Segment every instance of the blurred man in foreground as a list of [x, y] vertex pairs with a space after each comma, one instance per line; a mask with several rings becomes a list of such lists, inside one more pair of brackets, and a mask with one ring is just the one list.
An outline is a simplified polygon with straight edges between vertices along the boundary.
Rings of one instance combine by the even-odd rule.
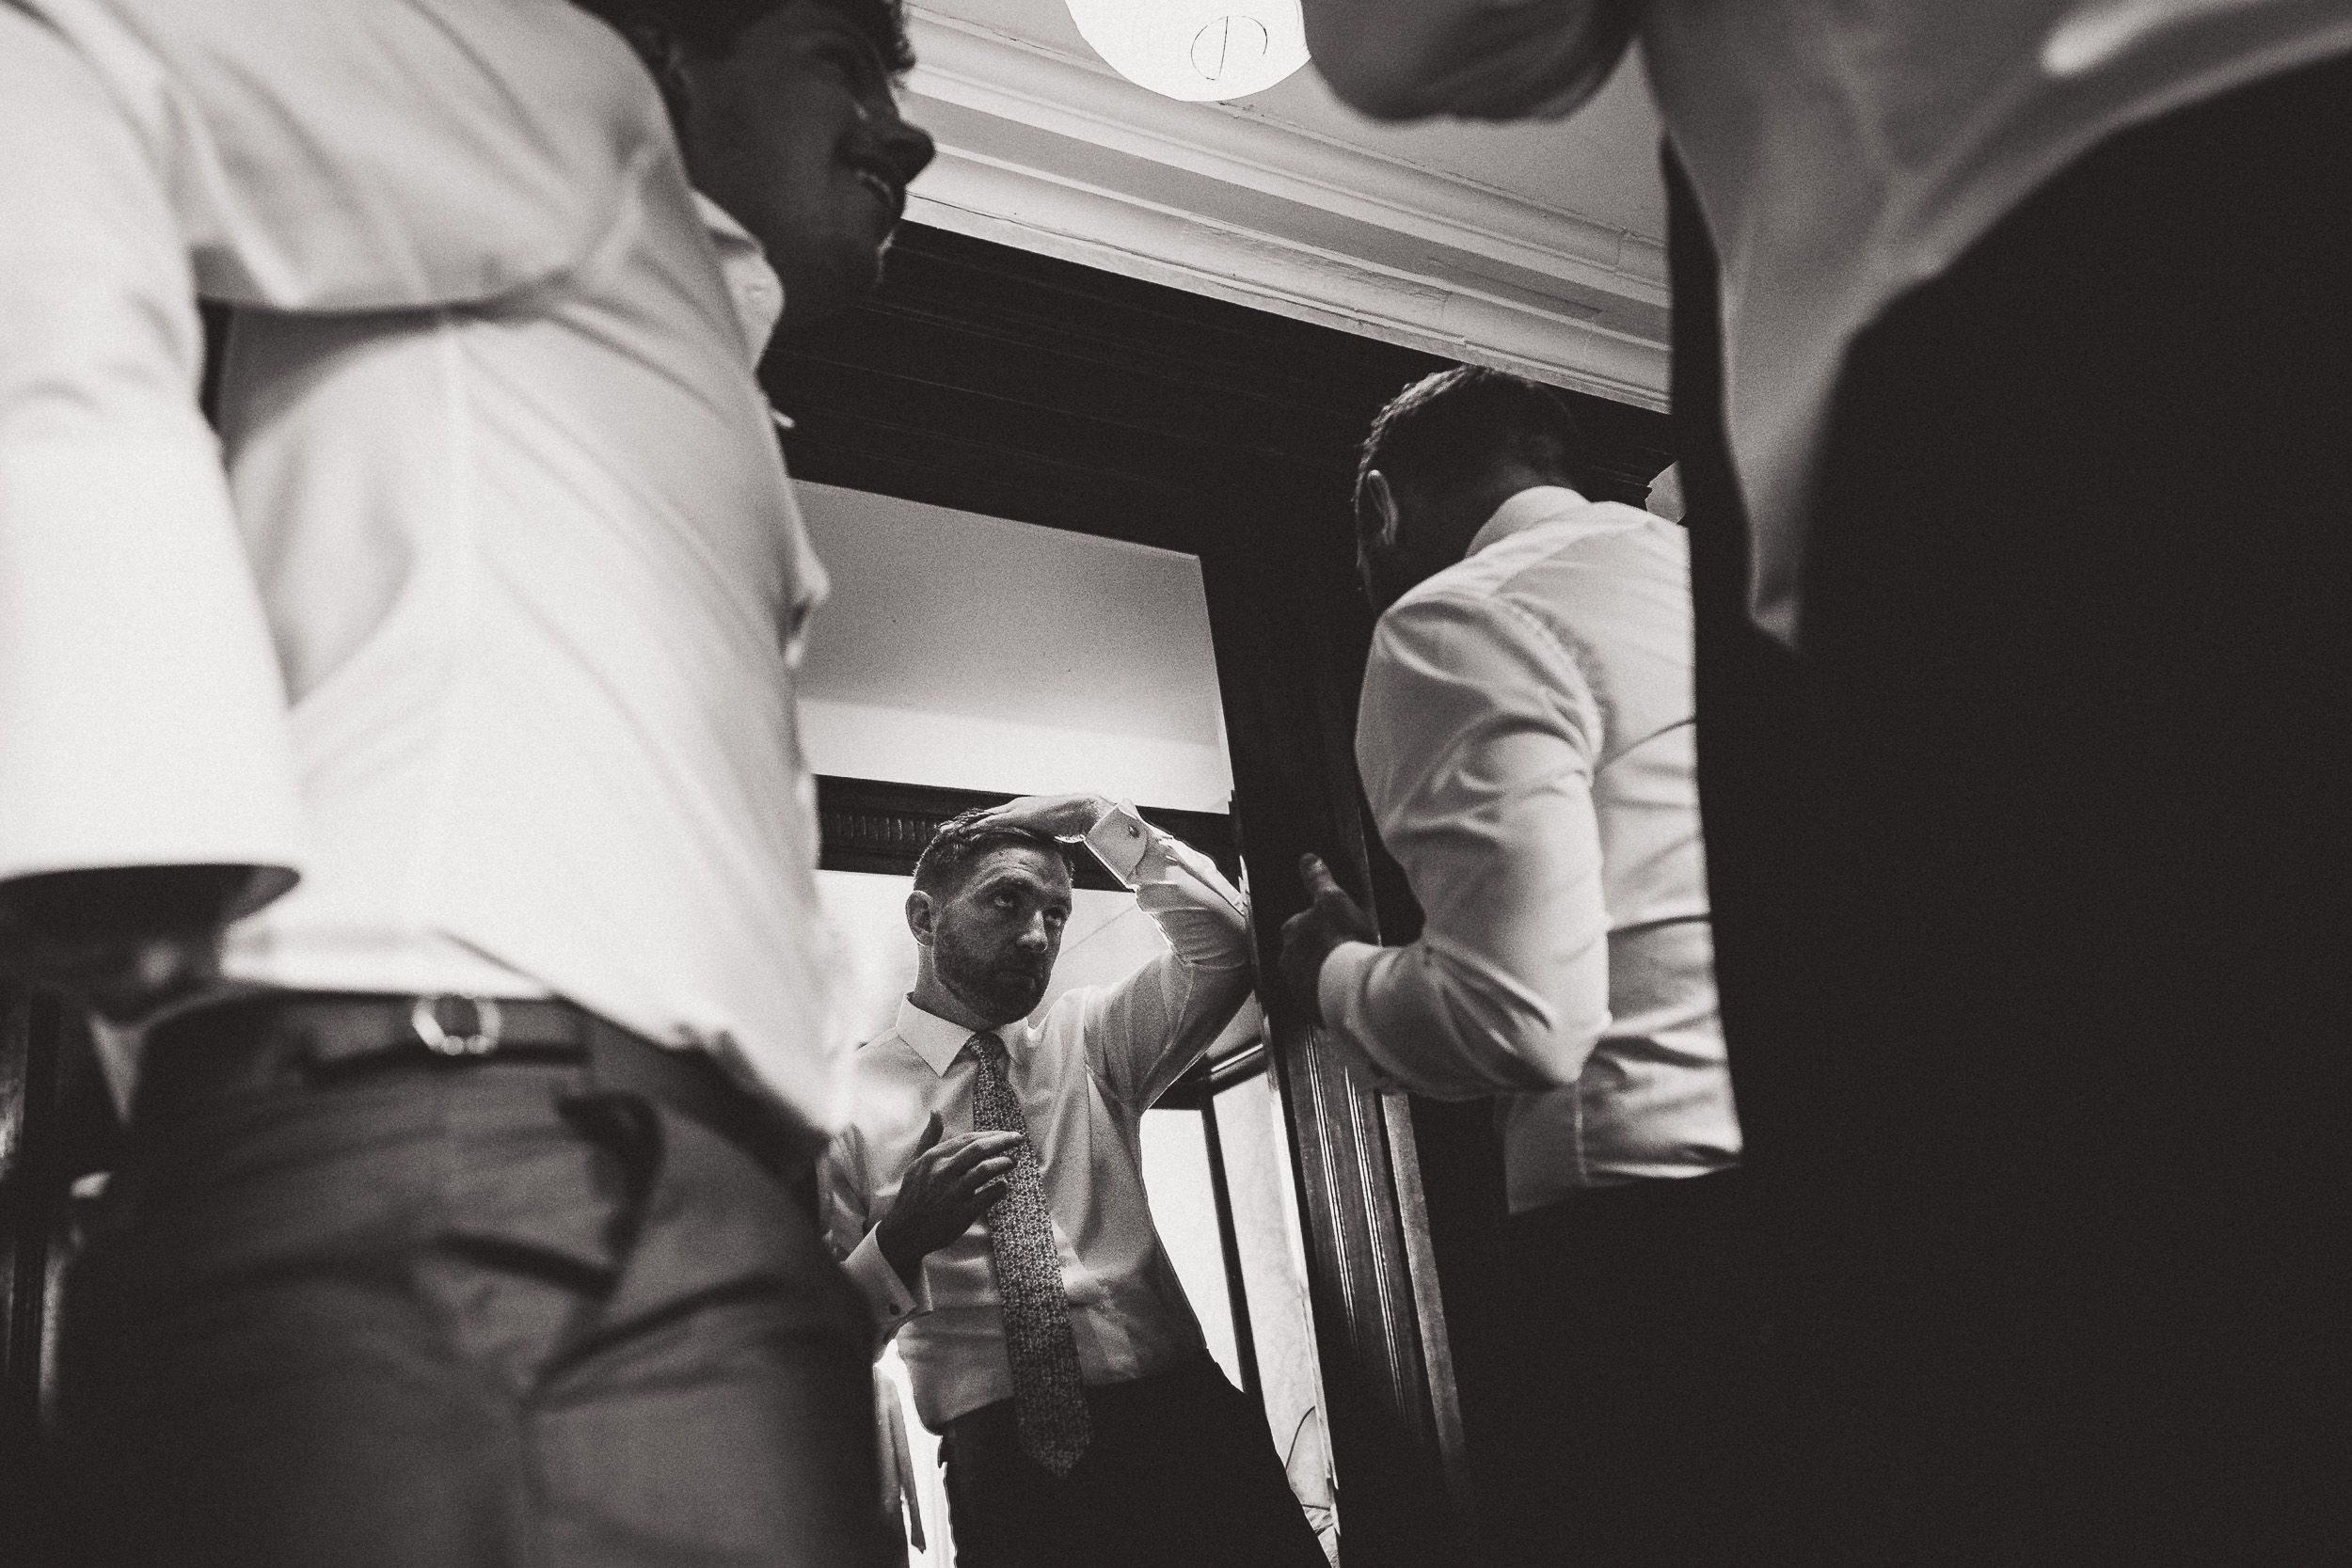
[[1692, 531], [1703, 785], [1724, 1013], [1793, 1372], [1773, 1449], [1790, 1461], [1760, 1553], [1804, 1561], [2319, 1561], [2352, 1551], [2351, 1250], [2336, 1138], [2352, 1113], [2341, 973], [2352, 934], [2352, 764], [2343, 694], [2352, 689], [2352, 451], [2340, 434], [2352, 406], [2352, 228], [2327, 220], [2352, 177], [2352, 9], [2336, 0], [2018, 0], [1696, 3], [1682, 0], [1305, 0], [1310, 44], [1341, 94], [1383, 117], [1563, 115], [1587, 98], [1636, 37], [1667, 129], [1678, 444]]
[[[0, 9], [11, 265], [0, 311], [0, 575], [50, 587], [0, 653], [8, 962], [131, 1022], [110, 1062], [132, 1105], [132, 1149], [69, 1297], [63, 1436], [84, 1483], [85, 1561], [131, 1563], [852, 1562], [872, 1544], [871, 1402], [856, 1305], [787, 1186], [836, 1118], [807, 773], [793, 732], [791, 673], [803, 617], [821, 592], [751, 369], [780, 312], [800, 325], [866, 288], [929, 140], [896, 117], [890, 78], [907, 60], [894, 12], [854, 0], [629, 8], [627, 33], [554, 0], [198, 8], [136, 0], [33, 0]], [[196, 291], [237, 307], [218, 421], [234, 523], [192, 401]], [[739, 218], [692, 190], [663, 94], [707, 182]], [[79, 745], [95, 736], [110, 770], [91, 788]]]

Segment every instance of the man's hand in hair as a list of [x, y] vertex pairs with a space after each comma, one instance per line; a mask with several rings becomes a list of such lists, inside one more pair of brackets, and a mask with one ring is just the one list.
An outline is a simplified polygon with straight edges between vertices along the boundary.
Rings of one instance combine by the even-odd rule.
[[1082, 839], [1115, 805], [1101, 795], [1078, 794], [1025, 796], [984, 813], [975, 820], [974, 826], [1032, 832], [1063, 840]]

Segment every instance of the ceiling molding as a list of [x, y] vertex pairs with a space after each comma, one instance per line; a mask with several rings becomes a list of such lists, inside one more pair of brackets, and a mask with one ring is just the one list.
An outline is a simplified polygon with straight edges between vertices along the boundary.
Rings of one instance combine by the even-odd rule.
[[931, 117], [942, 153], [910, 192], [909, 216], [923, 222], [1460, 359], [1486, 363], [1642, 406], [1663, 408], [1667, 385], [1662, 256], [1653, 241], [1235, 110], [1164, 99], [1087, 64], [949, 19], [915, 10], [911, 24], [921, 63], [908, 81], [913, 118], [924, 119], [923, 100], [949, 108]]

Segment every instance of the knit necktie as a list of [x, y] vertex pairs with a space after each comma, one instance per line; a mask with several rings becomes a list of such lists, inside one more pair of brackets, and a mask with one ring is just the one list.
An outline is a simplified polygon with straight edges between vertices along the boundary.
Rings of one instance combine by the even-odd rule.
[[1006, 1048], [995, 1033], [975, 1033], [963, 1050], [977, 1065], [973, 1092], [973, 1125], [976, 1131], [1005, 1131], [1022, 1134], [1006, 1195], [990, 1210], [988, 1220], [993, 1273], [1000, 1299], [1012, 1381], [1018, 1439], [1023, 1451], [1058, 1478], [1066, 1477], [1090, 1441], [1091, 1430], [1061, 1275], [1060, 1260], [1041, 1187], [1040, 1167], [1019, 1102], [1005, 1075]]

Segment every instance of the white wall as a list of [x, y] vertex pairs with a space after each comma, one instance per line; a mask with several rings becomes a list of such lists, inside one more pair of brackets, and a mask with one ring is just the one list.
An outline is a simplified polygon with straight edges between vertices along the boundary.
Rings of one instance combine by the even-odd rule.
[[816, 617], [799, 685], [803, 741], [815, 771], [930, 785], [1029, 793], [1094, 790], [1155, 807], [1218, 812], [1229, 810], [1232, 785], [1206, 607], [1197, 557], [817, 484], [799, 487], [813, 543], [832, 576], [833, 596]]
[[[801, 485], [802, 503], [834, 591], [816, 619], [800, 685], [803, 742], [817, 772], [930, 785], [1025, 793], [1092, 790], [1150, 806], [1225, 813], [1232, 790], [1204, 594], [1196, 558], [821, 485]], [[1289, 1176], [1273, 1101], [1263, 1081], [1219, 1098], [1219, 1125], [1242, 1187], [1233, 1194], [1251, 1291], [1250, 1312], [1276, 1437], [1303, 1497], [1319, 1506], [1330, 1497], [1295, 1228], [1283, 1229]], [[1144, 1176], [1157, 1227], [1216, 1357], [1238, 1385], [1241, 1371], [1199, 1112], [1150, 1112], [1143, 1124]], [[916, 948], [903, 920], [908, 877], [821, 870], [818, 896], [841, 941], [845, 1013], [864, 1039], [887, 1030], [914, 978]], [[1128, 894], [1080, 889], [1043, 1009], [1073, 988], [1117, 982], [1165, 950], [1163, 937]], [[908, 1410], [930, 1547], [915, 1560], [939, 1568], [953, 1561], [931, 1438]], [[1263, 1018], [1252, 1000], [1213, 1050], [1256, 1036]]]

